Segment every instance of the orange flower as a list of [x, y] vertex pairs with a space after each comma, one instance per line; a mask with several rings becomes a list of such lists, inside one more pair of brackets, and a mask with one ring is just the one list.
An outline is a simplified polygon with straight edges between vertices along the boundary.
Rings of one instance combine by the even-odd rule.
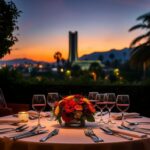
[[57, 117], [60, 111], [59, 106], [56, 106], [55, 111], [54, 109], [54, 113]]
[[84, 108], [80, 105], [75, 105], [74, 109], [75, 107], [75, 110], [82, 111], [83, 109]]
[[90, 104], [88, 106], [89, 110], [93, 113], [96, 111], [94, 107]]
[[58, 120], [62, 120], [61, 119], [65, 121], [65, 122], [69, 122], [73, 120], [74, 119], [80, 120], [82, 119], [86, 119], [89, 115], [89, 117], [92, 116], [95, 111], [95, 109], [88, 99], [83, 97], [82, 95], [73, 95], [65, 97], [55, 105], [54, 113]]
[[90, 102], [87, 98], [83, 98], [83, 101], [88, 104], [90, 104]]

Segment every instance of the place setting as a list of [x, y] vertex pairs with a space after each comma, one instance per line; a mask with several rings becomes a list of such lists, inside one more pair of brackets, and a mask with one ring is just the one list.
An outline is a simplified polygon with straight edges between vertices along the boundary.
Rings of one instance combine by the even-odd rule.
[[[6, 121], [2, 120], [7, 124], [8, 122], [8, 128], [4, 128], [0, 129], [0, 135], [5, 136], [14, 141], [18, 140], [29, 139], [27, 138], [38, 136], [37, 141], [42, 142], [46, 142], [54, 136], [58, 135], [60, 130], [66, 130], [71, 129], [73, 133], [80, 129], [86, 137], [91, 139], [91, 142], [96, 143], [103, 143], [107, 140], [103, 134], [114, 137], [119, 138], [123, 140], [130, 141], [137, 139], [142, 139], [147, 138], [150, 133], [150, 122], [142, 121], [132, 121], [138, 119], [142, 119], [139, 113], [127, 112], [129, 108], [130, 104], [130, 100], [129, 95], [115, 95], [115, 93], [101, 93], [95, 92], [95, 97], [91, 97], [93, 101], [79, 94], [65, 96], [60, 100], [58, 92], [52, 93], [48, 93], [47, 97], [42, 94], [34, 94], [32, 98], [32, 106], [33, 110], [30, 110], [26, 112], [20, 112], [16, 115], [11, 117]], [[10, 121], [14, 119], [18, 123], [17, 127], [10, 127]], [[47, 104], [52, 108], [47, 112], [44, 111]], [[36, 115], [36, 119], [30, 119], [29, 115]], [[115, 106], [120, 112], [112, 112]], [[35, 124], [30, 125], [32, 121]], [[58, 136], [64, 136], [62, 133]], [[94, 116], [96, 112], [98, 115]], [[50, 125], [55, 124], [54, 127]]]

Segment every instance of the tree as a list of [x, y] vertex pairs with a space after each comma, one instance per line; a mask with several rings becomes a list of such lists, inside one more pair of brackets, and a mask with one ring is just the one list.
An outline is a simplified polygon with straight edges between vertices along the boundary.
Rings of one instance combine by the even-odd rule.
[[61, 54], [58, 50], [54, 55], [54, 59], [55, 59], [57, 63], [57, 67], [61, 66], [60, 65], [60, 62], [62, 58], [62, 52]]
[[112, 62], [114, 60], [115, 56], [112, 52], [111, 54], [110, 52], [109, 57], [111, 60]]
[[89, 68], [89, 71], [92, 72], [96, 73], [97, 77], [98, 76], [102, 75], [102, 69], [100, 65], [96, 62], [95, 62], [91, 63], [91, 64]]
[[4, 57], [6, 54], [10, 53], [12, 49], [10, 48], [16, 43], [14, 42], [18, 41], [17, 37], [15, 36], [13, 32], [16, 30], [20, 29], [19, 28], [17, 25], [17, 20], [20, 15], [21, 11], [18, 10], [15, 4], [11, 1], [7, 2], [4, 0], [0, 0], [0, 58]]
[[78, 77], [82, 75], [82, 71], [80, 66], [76, 64], [77, 65], [72, 66], [71, 71], [72, 69], [72, 76], [74, 77]]
[[[143, 78], [146, 78], [146, 70], [147, 68], [150, 64], [150, 12], [148, 13], [147, 13], [138, 17], [137, 20], [137, 21], [141, 20], [143, 22], [141, 23], [140, 23], [130, 28], [129, 31], [130, 32], [137, 29], [145, 29], [147, 32], [137, 37], [131, 42], [130, 47], [132, 48], [131, 51], [131, 62], [133, 65], [140, 66], [142, 65], [143, 69]], [[142, 41], [145, 41], [141, 43], [138, 43]]]
[[98, 61], [99, 59], [102, 63], [104, 59], [104, 57], [101, 53], [98, 57]]

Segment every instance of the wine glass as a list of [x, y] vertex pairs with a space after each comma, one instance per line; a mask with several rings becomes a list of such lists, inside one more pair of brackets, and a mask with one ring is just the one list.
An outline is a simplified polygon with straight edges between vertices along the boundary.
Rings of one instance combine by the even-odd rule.
[[130, 102], [129, 95], [117, 95], [116, 105], [119, 111], [122, 112], [122, 126], [124, 123], [124, 112], [126, 112], [129, 108]]
[[106, 95], [106, 99], [107, 103], [106, 101], [107, 105], [106, 106], [108, 110], [109, 114], [108, 123], [112, 123], [112, 124], [115, 122], [112, 122], [111, 117], [111, 111], [115, 105], [116, 103], [116, 98], [115, 93], [107, 93]]
[[106, 108], [106, 103], [107, 105], [106, 100], [106, 94], [97, 94], [96, 97], [97, 102], [96, 103], [97, 108], [100, 110], [100, 114], [101, 118], [100, 116], [99, 125], [101, 123], [105, 123], [102, 117], [103, 113], [102, 115], [104, 109]]
[[32, 102], [32, 108], [37, 111], [38, 115], [38, 122], [37, 126], [40, 128], [43, 127], [40, 122], [40, 115], [41, 111], [43, 111], [45, 109], [46, 105], [46, 100], [45, 95], [37, 94], [35, 95], [33, 95]]
[[88, 98], [95, 108], [97, 100], [96, 99], [96, 95], [99, 93], [97, 92], [89, 92], [88, 94]]
[[50, 107], [51, 107], [50, 119], [51, 121], [54, 117], [54, 112], [53, 114], [55, 102], [58, 101], [59, 101], [59, 95], [56, 91], [55, 93], [48, 93], [47, 98], [47, 102]]

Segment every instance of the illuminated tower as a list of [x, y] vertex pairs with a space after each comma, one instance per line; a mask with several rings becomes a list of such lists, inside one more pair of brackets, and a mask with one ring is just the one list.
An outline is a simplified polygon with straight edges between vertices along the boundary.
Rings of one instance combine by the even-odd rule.
[[77, 48], [78, 42], [78, 35], [77, 31], [73, 32], [69, 31], [69, 58], [68, 58], [70, 63], [74, 62], [74, 61], [78, 60], [78, 51], [77, 53], [78, 46]]

